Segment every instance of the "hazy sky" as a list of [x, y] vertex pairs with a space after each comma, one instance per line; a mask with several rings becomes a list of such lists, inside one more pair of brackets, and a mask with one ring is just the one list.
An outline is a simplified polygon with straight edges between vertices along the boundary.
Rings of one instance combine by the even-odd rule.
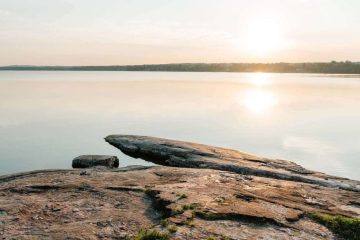
[[192, 62], [272, 62], [287, 61], [291, 62], [345, 60], [360, 61], [360, 0], [148, 0], [0, 0], [0, 65], [24, 64], [43, 65], [93, 65]]

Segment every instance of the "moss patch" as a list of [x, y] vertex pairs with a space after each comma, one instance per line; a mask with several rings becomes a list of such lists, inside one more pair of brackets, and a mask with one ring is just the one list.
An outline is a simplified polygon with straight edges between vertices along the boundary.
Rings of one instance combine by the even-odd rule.
[[310, 217], [316, 221], [322, 224], [339, 236], [345, 239], [352, 240], [360, 240], [360, 220], [359, 218], [355, 218], [340, 216], [334, 216], [323, 214], [311, 214]]
[[182, 209], [172, 209], [171, 212], [171, 216], [174, 216], [179, 215], [184, 213], [184, 210]]
[[161, 219], [160, 226], [165, 227], [166, 227], [170, 224], [169, 223], [167, 219], [163, 219], [162, 221]]
[[178, 229], [177, 226], [173, 225], [169, 225], [171, 226], [168, 226], [168, 231], [171, 233], [173, 233], [177, 232]]
[[184, 193], [179, 194], [175, 195], [178, 197], [178, 200], [188, 198], [188, 195]]
[[187, 226], [192, 227], [192, 228], [196, 226], [195, 221], [193, 219], [187, 220], [182, 223]]
[[191, 204], [186, 204], [182, 205], [182, 210], [184, 210], [185, 211], [191, 209], [189, 210], [193, 210], [197, 208], [198, 206], [198, 204], [194, 203], [189, 203]]
[[147, 230], [141, 229], [137, 235], [129, 240], [170, 240], [171, 236], [168, 232], [163, 232], [155, 230]]

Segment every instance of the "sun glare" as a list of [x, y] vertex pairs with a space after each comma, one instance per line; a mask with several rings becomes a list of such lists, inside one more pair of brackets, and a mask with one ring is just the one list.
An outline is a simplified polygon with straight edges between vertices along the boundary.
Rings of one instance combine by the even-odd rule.
[[267, 21], [259, 21], [251, 23], [245, 30], [244, 35], [244, 40], [243, 44], [244, 44], [243, 48], [250, 54], [257, 56], [264, 56], [274, 52], [281, 49], [286, 45], [278, 24], [275, 23], [268, 20]]
[[265, 90], [260, 89], [256, 89], [254, 90], [250, 90], [246, 92], [244, 98], [242, 99], [242, 103], [246, 108], [252, 112], [257, 113], [264, 113], [268, 112], [271, 108], [277, 104], [277, 100], [275, 96], [270, 92]]

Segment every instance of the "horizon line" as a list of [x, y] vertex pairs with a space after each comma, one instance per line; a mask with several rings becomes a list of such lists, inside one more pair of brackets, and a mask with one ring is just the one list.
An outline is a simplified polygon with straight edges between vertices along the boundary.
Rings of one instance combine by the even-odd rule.
[[141, 66], [162, 65], [177, 65], [198, 64], [208, 65], [215, 64], [261, 64], [265, 65], [278, 64], [322, 64], [327, 63], [325, 64], [334, 63], [352, 63], [359, 64], [360, 60], [358, 61], [352, 61], [348, 60], [340, 61], [333, 60], [331, 61], [319, 61], [297, 62], [281, 62], [283, 61], [277, 62], [194, 62], [164, 63], [160, 63], [138, 64], [122, 64], [100, 65], [42, 65], [22, 64], [0, 65], [0, 68], [9, 67], [116, 67], [120, 66], [124, 67], [129, 66]]

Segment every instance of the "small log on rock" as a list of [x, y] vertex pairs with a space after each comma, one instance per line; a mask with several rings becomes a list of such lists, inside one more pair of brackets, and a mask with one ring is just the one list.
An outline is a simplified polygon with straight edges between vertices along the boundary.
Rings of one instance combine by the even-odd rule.
[[75, 168], [89, 168], [97, 166], [103, 166], [111, 168], [118, 168], [119, 166], [119, 160], [116, 156], [100, 155], [82, 155], [80, 156], [75, 158], [72, 163], [72, 167]]

